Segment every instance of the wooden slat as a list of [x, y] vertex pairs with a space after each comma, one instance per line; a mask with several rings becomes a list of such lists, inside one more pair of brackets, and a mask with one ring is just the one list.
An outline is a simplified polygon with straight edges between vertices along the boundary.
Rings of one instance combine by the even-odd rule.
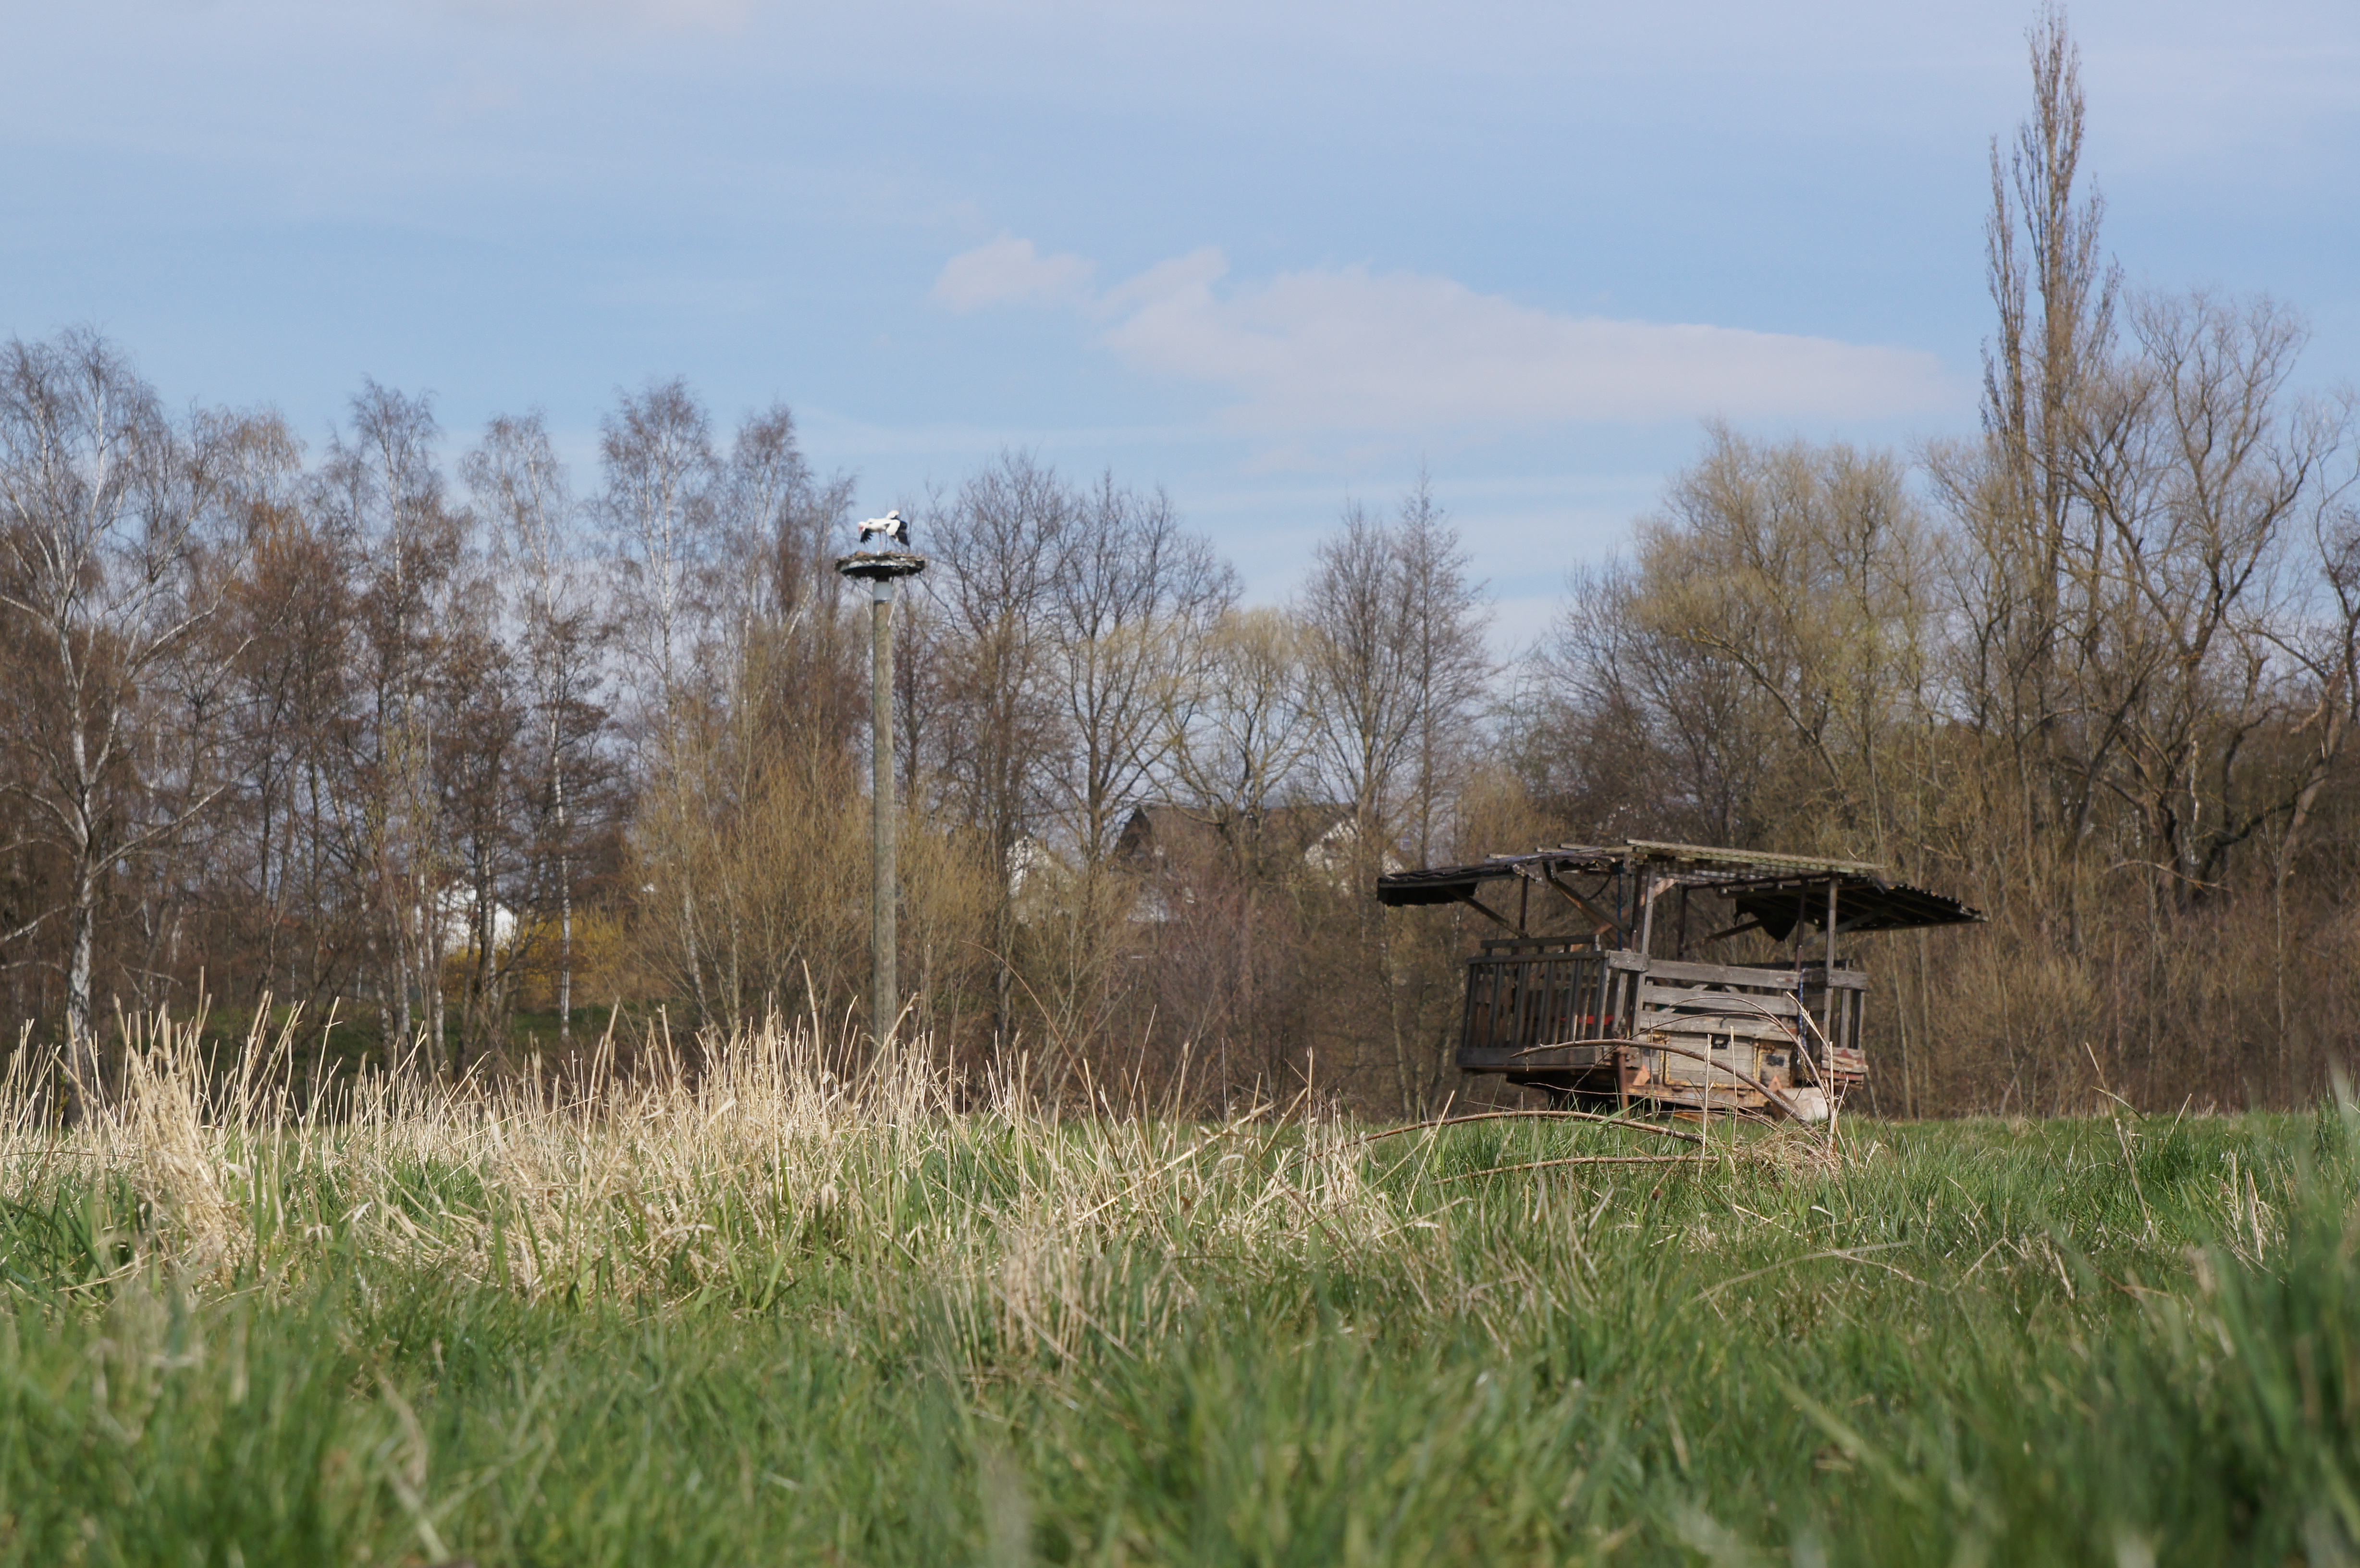
[[1503, 1068], [1514, 1070], [1584, 1069], [1598, 1066], [1610, 1060], [1613, 1047], [1569, 1045], [1513, 1051], [1464, 1050], [1458, 1054], [1458, 1063], [1463, 1068]]
[[[1663, 1068], [1653, 1074], [1657, 1082], [1667, 1085], [1701, 1086], [1707, 1083], [1705, 1064], [1681, 1058], [1669, 1058]], [[1729, 1069], [1716, 1065], [1710, 1071], [1710, 1083], [1717, 1092], [1723, 1088], [1744, 1089], [1743, 1081]], [[1750, 1065], [1743, 1065], [1736, 1070], [1752, 1076]]]
[[1633, 1034], [1735, 1034], [1743, 1039], [1794, 1039], [1794, 1027], [1781, 1018], [1743, 1018], [1732, 1013], [1672, 1013], [1662, 1008], [1641, 1008]]
[[1758, 1018], [1765, 1012], [1792, 1017], [1797, 1006], [1788, 996], [1709, 990], [1696, 987], [1680, 987], [1647, 985], [1641, 989], [1642, 1005], [1659, 1007], [1678, 1007], [1710, 1012], [1724, 1012]]
[[1794, 1038], [1788, 1028], [1776, 1020], [1643, 1011], [1635, 1032], [1642, 1037], [1658, 1033], [1686, 1037], [1725, 1036], [1747, 1040], [1768, 1040], [1786, 1043]]
[[[1792, 969], [1771, 969], [1710, 964], [1685, 961], [1654, 960], [1645, 964], [1650, 980], [1737, 985], [1759, 989], [1793, 990], [1797, 978]], [[1834, 972], [1834, 985], [1840, 989], [1864, 989], [1868, 981], [1864, 972], [1840, 969]], [[1819, 989], [1821, 971], [1818, 965], [1806, 965], [1801, 974], [1806, 988]]]

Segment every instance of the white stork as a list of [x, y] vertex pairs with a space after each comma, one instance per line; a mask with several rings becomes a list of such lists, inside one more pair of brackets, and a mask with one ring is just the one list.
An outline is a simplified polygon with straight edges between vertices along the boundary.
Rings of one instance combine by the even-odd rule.
[[882, 536], [888, 549], [905, 550], [909, 548], [909, 536], [906, 522], [896, 508], [882, 517], [867, 519], [858, 523], [858, 549], [868, 550], [872, 537]]

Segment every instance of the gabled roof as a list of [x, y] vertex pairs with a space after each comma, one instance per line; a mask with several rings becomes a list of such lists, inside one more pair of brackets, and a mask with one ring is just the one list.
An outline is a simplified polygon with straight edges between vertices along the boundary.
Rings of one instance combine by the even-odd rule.
[[[1218, 812], [1207, 812], [1167, 802], [1153, 801], [1134, 806], [1120, 829], [1114, 853], [1118, 859], [1136, 863], [1164, 858], [1171, 853], [1209, 853], [1220, 844], [1231, 824]], [[1305, 855], [1336, 832], [1350, 816], [1350, 807], [1324, 801], [1269, 807], [1251, 826], [1266, 850], [1274, 855]]]
[[1611, 875], [1641, 866], [1657, 866], [1673, 884], [1704, 888], [1731, 898], [1745, 918], [1782, 940], [1800, 920], [1811, 924], [1824, 920], [1829, 884], [1836, 886], [1838, 930], [1859, 931], [1896, 930], [1983, 920], [1983, 914], [1956, 899], [1885, 878], [1875, 864], [1646, 841], [1633, 841], [1622, 846], [1565, 845], [1522, 855], [1494, 856], [1476, 864], [1393, 873], [1377, 879], [1377, 899], [1389, 906], [1415, 906], [1471, 900], [1482, 883], [1521, 877], [1546, 880], [1553, 875]]

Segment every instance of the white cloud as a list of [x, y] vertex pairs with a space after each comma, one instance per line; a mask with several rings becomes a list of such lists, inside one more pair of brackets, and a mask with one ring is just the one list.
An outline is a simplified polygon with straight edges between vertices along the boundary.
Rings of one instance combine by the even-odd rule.
[[1093, 263], [1074, 255], [1040, 256], [1031, 241], [1004, 236], [956, 256], [945, 265], [931, 292], [934, 299], [955, 310], [967, 310], [988, 305], [1032, 301], [1080, 301], [1087, 299], [1096, 270]]
[[750, 17], [751, 0], [440, 0], [446, 10], [497, 21], [557, 26], [585, 24], [600, 27], [649, 27], [670, 31], [731, 33], [740, 30]]
[[1523, 425], [1701, 416], [1847, 416], [1885, 414], [1941, 404], [1950, 394], [1935, 356], [1919, 352], [1734, 328], [1570, 316], [1480, 293], [1447, 278], [1346, 267], [1291, 273], [1221, 293], [1215, 287], [1224, 270], [1201, 255], [1161, 267], [1125, 289], [1147, 285], [1104, 341], [1137, 366], [1231, 387], [1241, 397], [1231, 417], [1256, 429], [1426, 429], [1467, 424]]
[[1140, 275], [1109, 289], [1097, 304], [1100, 312], [1147, 311], [1180, 299], [1209, 299], [1211, 287], [1229, 270], [1224, 254], [1217, 247], [1206, 247], [1157, 264]]
[[1038, 256], [1029, 242], [1005, 237], [951, 260], [935, 284], [934, 298], [960, 309], [1022, 299], [1067, 299], [1110, 321], [1100, 341], [1139, 369], [1222, 386], [1238, 397], [1226, 416], [1236, 425], [1263, 432], [1360, 430], [1428, 432], [1458, 426], [1507, 427], [1722, 415], [1733, 417], [1877, 417], [1940, 406], [1956, 396], [1934, 355], [1922, 352], [1737, 328], [1571, 316], [1480, 293], [1444, 278], [1345, 267], [1301, 271], [1223, 289], [1229, 264], [1217, 248], [1172, 258], [1092, 298], [1090, 264], [1076, 256]]

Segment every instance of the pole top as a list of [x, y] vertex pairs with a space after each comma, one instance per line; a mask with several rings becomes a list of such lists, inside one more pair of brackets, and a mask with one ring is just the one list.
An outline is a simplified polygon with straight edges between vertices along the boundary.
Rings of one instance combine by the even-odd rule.
[[872, 551], [861, 550], [837, 558], [836, 570], [846, 577], [884, 583], [922, 572], [929, 563], [928, 558], [908, 551]]

